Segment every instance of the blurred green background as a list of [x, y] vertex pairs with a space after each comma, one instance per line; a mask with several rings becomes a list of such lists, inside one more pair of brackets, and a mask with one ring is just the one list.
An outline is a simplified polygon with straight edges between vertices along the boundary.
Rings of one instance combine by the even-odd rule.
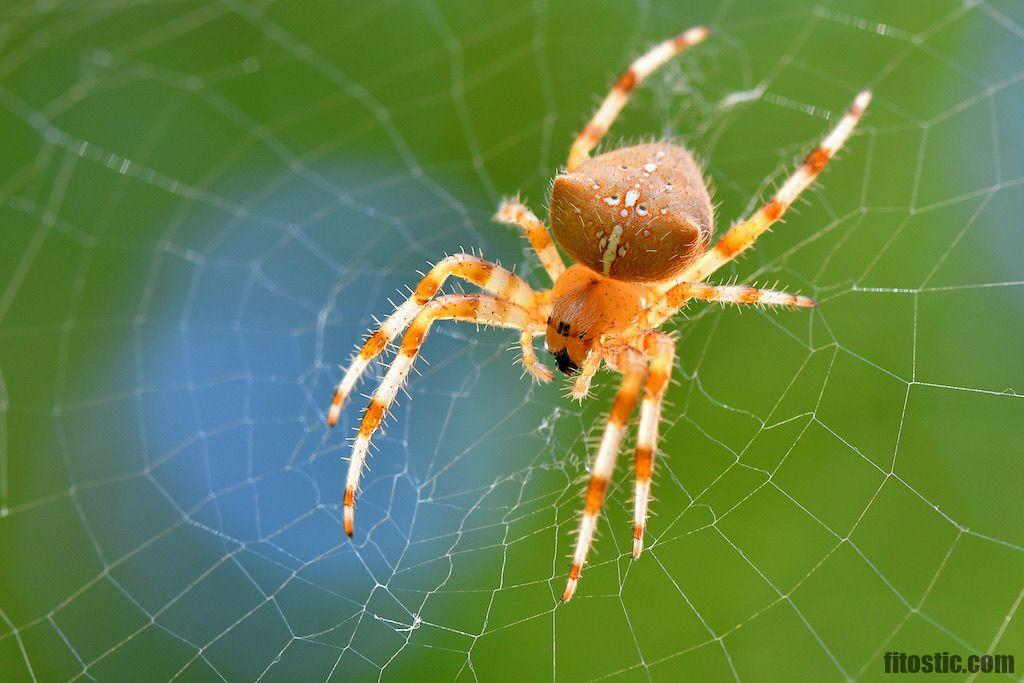
[[[586, 3], [33, 0], [0, 9], [0, 680], [151, 680], [803, 680], [882, 679], [883, 652], [1015, 653], [1024, 667], [1024, 459], [1024, 232], [1024, 10], [1014, 1]], [[720, 230], [763, 200], [865, 85], [876, 99], [847, 149], [786, 221], [721, 276], [804, 291], [822, 302], [814, 312], [691, 308], [674, 322], [681, 351], [666, 413], [647, 553], [631, 561], [630, 454], [625, 451], [577, 599], [559, 605], [588, 456], [616, 382], [602, 373], [596, 399], [579, 409], [559, 384], [538, 388], [520, 379], [509, 333], [440, 324], [370, 464], [353, 542], [341, 533], [339, 507], [347, 444], [362, 398], [329, 433], [322, 412], [354, 344], [423, 265], [459, 248], [483, 250], [544, 287], [545, 278], [515, 231], [488, 222], [500, 196], [520, 192], [542, 215], [549, 179], [616, 72], [650, 43], [699, 22], [716, 31], [708, 42], [677, 59], [639, 90], [610, 141], [672, 135], [700, 155], [715, 186]]]

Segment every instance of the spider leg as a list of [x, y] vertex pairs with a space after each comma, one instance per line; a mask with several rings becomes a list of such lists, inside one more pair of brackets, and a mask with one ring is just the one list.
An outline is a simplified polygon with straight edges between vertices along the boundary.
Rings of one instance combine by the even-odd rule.
[[848, 138], [871, 100], [871, 93], [866, 90], [858, 94], [853, 103], [838, 123], [823, 140], [821, 144], [807, 156], [802, 164], [785, 182], [769, 202], [761, 207], [752, 217], [731, 227], [719, 241], [696, 262], [671, 281], [670, 287], [682, 282], [699, 282], [733, 259], [751, 245], [778, 220], [807, 187], [809, 187]]
[[[537, 306], [539, 295], [525, 281], [504, 268], [478, 257], [466, 254], [456, 254], [445, 258], [438, 262], [417, 285], [412, 295], [395, 310], [365, 342], [359, 352], [353, 359], [334, 394], [327, 418], [328, 426], [335, 426], [344, 403], [370, 362], [392, 342], [434, 296], [450, 275], [466, 280], [503, 299], [530, 310]], [[530, 372], [539, 379], [542, 375], [542, 371]]]
[[520, 336], [520, 346], [522, 354], [522, 360], [525, 371], [531, 375], [535, 380], [544, 383], [548, 382], [553, 378], [552, 371], [541, 363], [537, 358], [532, 339], [537, 334], [539, 334], [544, 330], [531, 327], [522, 329]]
[[588, 158], [589, 154], [607, 132], [628, 101], [631, 91], [650, 74], [687, 48], [703, 41], [709, 34], [709, 29], [703, 26], [691, 28], [675, 37], [661, 42], [633, 62], [620, 76], [594, 115], [575, 140], [570, 151], [567, 164], [567, 171], [573, 171]]
[[351, 452], [344, 496], [344, 523], [346, 533], [351, 537], [353, 533], [355, 496], [372, 436], [381, 425], [398, 391], [405, 382], [433, 321], [448, 319], [522, 330], [532, 335], [541, 334], [544, 329], [544, 321], [524, 307], [493, 296], [477, 294], [459, 294], [439, 297], [428, 302], [411, 323], [402, 340], [401, 347], [363, 414], [362, 421]]
[[668, 290], [660, 300], [647, 311], [647, 323], [651, 328], [656, 327], [672, 316], [691, 299], [725, 303], [777, 306], [816, 307], [816, 302], [809, 297], [771, 290], [761, 289], [739, 285], [715, 285], [698, 282], [683, 282]]
[[602, 360], [602, 353], [600, 342], [595, 342], [585, 357], [576, 378], [573, 382], [570, 395], [573, 399], [581, 402], [588, 396], [592, 380], [599, 368]]
[[643, 548], [643, 536], [645, 530], [661, 411], [665, 390], [669, 381], [675, 357], [675, 341], [662, 332], [649, 332], [644, 339], [644, 349], [651, 359], [642, 402], [635, 459], [634, 526], [633, 558], [639, 558]]
[[534, 249], [545, 270], [554, 283], [566, 268], [546, 227], [529, 208], [517, 199], [504, 199], [493, 219], [499, 222], [519, 226], [523, 229], [528, 240]]
[[616, 367], [624, 375], [606, 426], [592, 470], [585, 498], [585, 505], [571, 566], [562, 599], [567, 602], [573, 596], [594, 535], [599, 514], [604, 502], [605, 494], [625, 432], [627, 421], [635, 406], [646, 369], [646, 364], [642, 353], [633, 347], [623, 346], [612, 352], [617, 354]]

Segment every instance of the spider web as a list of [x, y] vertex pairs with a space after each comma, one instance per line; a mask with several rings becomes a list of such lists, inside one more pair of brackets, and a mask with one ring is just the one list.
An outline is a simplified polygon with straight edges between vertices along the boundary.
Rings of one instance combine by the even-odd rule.
[[[0, 9], [0, 208], [4, 233], [0, 270], [0, 666], [3, 680], [246, 680], [505, 679], [829, 680], [879, 677], [885, 650], [1024, 653], [1024, 516], [1020, 501], [1024, 324], [1022, 254], [1024, 19], [1014, 2], [855, 3], [840, 5], [724, 3], [713, 11], [648, 3], [601, 10], [577, 3], [369, 3], [346, 7], [265, 1], [38, 0]], [[353, 542], [342, 535], [339, 505], [348, 443], [361, 398], [327, 431], [322, 410], [352, 348], [423, 264], [464, 247], [503, 260], [541, 287], [544, 275], [515, 232], [487, 221], [501, 194], [520, 191], [540, 213], [549, 179], [613, 73], [654, 39], [702, 21], [716, 30], [711, 41], [672, 63], [639, 92], [614, 133], [676, 135], [704, 158], [717, 190], [719, 227], [757, 207], [865, 84], [876, 91], [873, 107], [847, 149], [787, 221], [723, 276], [810, 292], [822, 303], [814, 312], [744, 311], [695, 305], [671, 324], [681, 348], [665, 415], [647, 552], [631, 561], [629, 453], [624, 452], [577, 599], [559, 605], [587, 461], [616, 382], [602, 373], [596, 397], [581, 408], [563, 398], [561, 386], [535, 387], [520, 379], [508, 333], [439, 324], [369, 463]]]

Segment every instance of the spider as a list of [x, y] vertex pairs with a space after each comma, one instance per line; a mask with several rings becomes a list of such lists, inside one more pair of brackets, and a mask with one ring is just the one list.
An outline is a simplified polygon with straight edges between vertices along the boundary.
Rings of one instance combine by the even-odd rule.
[[[365, 368], [407, 328], [393, 361], [366, 408], [352, 448], [344, 496], [344, 528], [352, 537], [356, 494], [370, 443], [409, 373], [432, 324], [438, 320], [454, 320], [518, 330], [524, 370], [539, 382], [551, 381], [553, 373], [537, 359], [531, 339], [542, 334], [560, 372], [572, 376], [571, 397], [583, 401], [602, 362], [623, 376], [589, 476], [579, 531], [562, 600], [569, 601], [575, 593], [629, 419], [643, 391], [635, 456], [633, 558], [642, 552], [662, 400], [674, 365], [675, 341], [659, 328], [692, 299], [740, 304], [811, 307], [816, 303], [805, 296], [744, 286], [706, 284], [702, 281], [748, 248], [779, 219], [822, 170], [847, 139], [870, 101], [870, 91], [861, 91], [835, 127], [765, 205], [751, 217], [732, 226], [709, 250], [713, 227], [713, 208], [701, 169], [684, 147], [666, 141], [621, 148], [589, 157], [628, 101], [631, 91], [650, 74], [684, 49], [702, 42], [709, 34], [707, 27], [694, 27], [649, 49], [622, 74], [571, 147], [566, 167], [552, 182], [549, 216], [555, 238], [576, 263], [566, 268], [544, 224], [519, 199], [505, 199], [494, 220], [521, 227], [554, 285], [540, 292], [509, 270], [471, 254], [450, 255], [434, 265], [412, 292], [365, 342], [340, 381], [326, 420], [332, 427]], [[466, 280], [490, 294], [436, 295], [449, 275]]]

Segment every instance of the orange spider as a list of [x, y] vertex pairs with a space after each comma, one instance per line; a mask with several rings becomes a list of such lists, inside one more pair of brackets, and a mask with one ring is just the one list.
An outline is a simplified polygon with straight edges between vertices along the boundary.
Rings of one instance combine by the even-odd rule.
[[[701, 170], [684, 147], [668, 143], [642, 144], [588, 157], [627, 102], [633, 88], [672, 57], [707, 38], [708, 28], [695, 27], [650, 49], [623, 73], [571, 148], [566, 169], [554, 179], [549, 216], [556, 239], [576, 263], [566, 269], [543, 223], [519, 200], [505, 200], [495, 216], [497, 221], [521, 226], [553, 283], [551, 290], [537, 291], [512, 272], [472, 255], [459, 254], [443, 259], [421, 280], [410, 297], [395, 310], [366, 341], [345, 374], [335, 394], [327, 419], [332, 427], [362, 372], [408, 326], [398, 352], [366, 409], [352, 449], [344, 497], [344, 524], [347, 535], [353, 534], [355, 497], [371, 439], [406, 379], [433, 321], [448, 319], [518, 329], [524, 367], [537, 381], [548, 382], [553, 374], [536, 359], [531, 338], [543, 334], [559, 370], [568, 375], [578, 373], [572, 385], [572, 397], [582, 401], [601, 362], [624, 375], [591, 470], [582, 519], [563, 600], [572, 598], [591, 543], [627, 423], [644, 384], [635, 458], [634, 558], [642, 551], [662, 399], [674, 364], [675, 341], [657, 329], [692, 299], [733, 303], [811, 307], [816, 303], [807, 297], [743, 286], [702, 284], [703, 280], [753, 244], [810, 185], [849, 136], [872, 97], [868, 91], [861, 92], [833, 130], [754, 216], [734, 226], [708, 251], [713, 228], [713, 209]], [[490, 293], [435, 296], [448, 276], [460, 277]]]

